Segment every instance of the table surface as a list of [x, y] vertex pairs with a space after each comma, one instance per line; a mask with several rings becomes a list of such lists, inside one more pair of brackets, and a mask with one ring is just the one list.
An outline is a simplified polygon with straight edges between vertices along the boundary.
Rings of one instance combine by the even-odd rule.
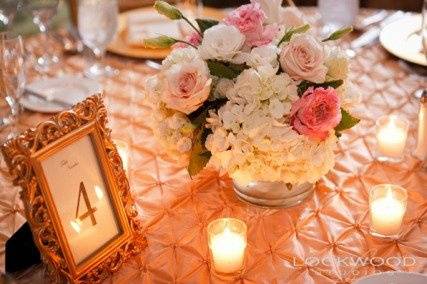
[[[155, 72], [140, 61], [111, 55], [106, 56], [107, 62], [120, 70], [120, 75], [103, 81], [113, 138], [127, 140], [131, 144], [130, 179], [131, 189], [135, 198], [148, 242], [147, 249], [128, 263], [105, 283], [214, 283], [222, 282], [211, 273], [206, 234], [206, 225], [216, 218], [230, 216], [244, 220], [248, 226], [248, 245], [245, 269], [236, 282], [241, 283], [349, 283], [365, 275], [393, 270], [427, 273], [427, 171], [422, 169], [421, 164], [410, 155], [415, 146], [418, 104], [412, 93], [418, 89], [427, 87], [426, 78], [416, 74], [407, 64], [388, 54], [378, 43], [360, 51], [352, 61], [350, 76], [361, 95], [361, 102], [355, 109], [362, 121], [358, 126], [346, 132], [340, 139], [335, 168], [316, 185], [314, 196], [302, 205], [286, 209], [264, 209], [241, 203], [233, 193], [230, 180], [211, 171], [205, 171], [192, 181], [183, 166], [168, 158], [157, 144], [147, 123], [150, 110], [143, 97], [144, 79]], [[368, 190], [379, 183], [394, 183], [405, 187], [409, 193], [408, 207], [401, 236], [393, 241], [375, 239], [369, 235]], [[398, 164], [384, 164], [375, 160], [375, 146], [374, 125], [379, 116], [394, 113], [410, 120], [409, 136], [404, 161]], [[13, 186], [3, 162], [0, 168], [0, 267], [4, 269], [4, 243], [25, 221], [18, 188]], [[79, 73], [87, 66], [87, 59], [81, 55], [63, 58], [59, 69], [43, 76]], [[49, 116], [26, 111], [20, 120], [19, 127], [24, 129], [44, 120]], [[312, 9], [304, 9], [311, 22], [318, 22], [320, 16]], [[26, 48], [31, 52], [39, 42], [38, 37], [26, 40]], [[41, 76], [30, 69], [28, 77], [32, 80]], [[36, 277], [34, 271], [25, 277]]]

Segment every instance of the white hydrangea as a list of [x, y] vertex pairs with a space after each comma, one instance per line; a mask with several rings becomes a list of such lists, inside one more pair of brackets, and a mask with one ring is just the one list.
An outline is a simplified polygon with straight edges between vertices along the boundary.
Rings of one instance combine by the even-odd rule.
[[336, 147], [336, 137], [332, 134], [322, 142], [318, 142], [296, 132], [289, 126], [289, 115], [292, 102], [298, 99], [296, 84], [284, 73], [278, 75], [253, 69], [248, 69], [241, 73], [234, 85], [227, 93], [229, 101], [215, 113], [211, 112], [208, 121], [213, 133], [208, 136], [206, 146], [212, 153], [211, 164], [224, 172], [228, 172], [232, 177], [245, 176], [250, 176], [252, 180], [269, 181], [281, 181], [296, 184], [307, 182], [314, 182], [327, 173], [334, 165], [334, 151]]

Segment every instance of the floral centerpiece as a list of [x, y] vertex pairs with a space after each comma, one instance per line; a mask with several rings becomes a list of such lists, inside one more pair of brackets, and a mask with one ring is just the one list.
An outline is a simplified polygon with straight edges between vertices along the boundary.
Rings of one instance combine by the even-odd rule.
[[[176, 8], [162, 1], [155, 2], [156, 10], [171, 19], [186, 21], [195, 30], [184, 41], [165, 36], [144, 40], [147, 47], [173, 47], [172, 53], [163, 61], [160, 73], [147, 79], [147, 96], [153, 105], [153, 130], [158, 139], [168, 152], [188, 159], [188, 172], [193, 176], [209, 164], [232, 177], [240, 197], [249, 201], [269, 205], [258, 200], [264, 195], [272, 194], [274, 199], [281, 198], [281, 192], [287, 191], [292, 197], [292, 192], [304, 193], [334, 166], [334, 152], [341, 132], [354, 126], [359, 120], [350, 114], [350, 108], [355, 98], [348, 77], [348, 60], [343, 52], [330, 42], [350, 32], [351, 28], [340, 29], [323, 40], [318, 40], [296, 7], [281, 7], [281, 1], [255, 0], [234, 10], [221, 21], [201, 19], [190, 20]], [[273, 205], [284, 205], [279, 202]]]

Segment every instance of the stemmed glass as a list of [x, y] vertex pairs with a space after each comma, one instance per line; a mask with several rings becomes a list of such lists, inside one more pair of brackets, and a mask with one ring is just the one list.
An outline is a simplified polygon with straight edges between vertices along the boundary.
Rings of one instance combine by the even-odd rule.
[[111, 67], [101, 63], [104, 56], [107, 45], [113, 38], [116, 32], [118, 24], [118, 5], [117, 0], [79, 0], [78, 13], [78, 28], [80, 36], [84, 44], [92, 50], [97, 59], [94, 64], [85, 71], [85, 75], [90, 78], [107, 77], [113, 76], [118, 71]]
[[[420, 34], [421, 38], [421, 47], [422, 51], [426, 58], [427, 60], [427, 0], [424, 0], [422, 10], [422, 21]], [[419, 89], [414, 92], [415, 97], [419, 99], [420, 99], [423, 93], [427, 91], [426, 89]]]
[[28, 9], [29, 8], [32, 14], [34, 24], [36, 24], [43, 35], [43, 40], [44, 46], [43, 55], [39, 56], [36, 60], [38, 69], [43, 71], [48, 69], [50, 66], [59, 62], [59, 58], [53, 51], [50, 44], [49, 29], [50, 24], [52, 19], [55, 15], [57, 11], [59, 0], [30, 0]]
[[[22, 39], [20, 36], [15, 36], [8, 32], [0, 33], [0, 111], [0, 127], [2, 128], [10, 125], [13, 129], [20, 113], [21, 108], [19, 101], [22, 95], [25, 85], [24, 60], [24, 49]], [[14, 134], [14, 130], [12, 130], [10, 134]]]
[[21, 5], [22, 4], [20, 0], [1, 0], [0, 3], [0, 22], [5, 28], [7, 30], [15, 17], [17, 12]]

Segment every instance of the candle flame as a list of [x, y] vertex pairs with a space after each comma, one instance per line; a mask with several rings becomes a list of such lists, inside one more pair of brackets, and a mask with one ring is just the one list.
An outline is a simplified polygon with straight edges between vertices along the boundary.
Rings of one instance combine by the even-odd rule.
[[95, 187], [95, 193], [99, 201], [100, 200], [104, 197], [104, 194], [101, 188], [97, 185]]
[[73, 229], [78, 233], [80, 233], [81, 229], [80, 223], [81, 225], [81, 223], [79, 219], [74, 220], [70, 221], [70, 223]]
[[386, 199], [389, 200], [393, 199], [393, 195], [391, 186], [388, 186], [387, 188]]

